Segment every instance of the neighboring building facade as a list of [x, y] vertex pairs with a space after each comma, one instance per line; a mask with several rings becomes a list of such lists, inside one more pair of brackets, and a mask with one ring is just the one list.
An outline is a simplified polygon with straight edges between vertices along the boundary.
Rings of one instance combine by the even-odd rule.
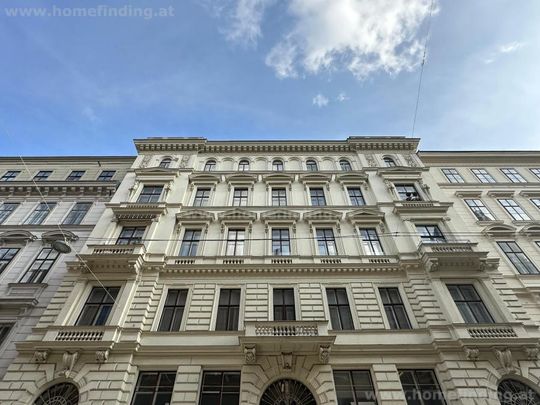
[[[105, 208], [105, 204], [114, 194], [118, 185], [133, 162], [133, 158], [113, 158], [109, 157], [83, 158], [37, 158], [0, 158], [0, 379], [4, 375], [7, 367], [17, 355], [15, 343], [26, 339], [36, 325], [46, 307], [60, 304], [50, 302], [66, 274], [65, 260], [75, 260], [74, 253], [81, 250]], [[66, 239], [73, 249], [73, 253], [64, 255], [51, 248], [51, 242]]]
[[[197, 138], [152, 138], [136, 141], [138, 156], [99, 220], [79, 258], [66, 263], [69, 271], [31, 336], [17, 345], [19, 353], [0, 384], [1, 404], [132, 405], [196, 404], [205, 405], [254, 404], [516, 404], [516, 397], [538, 405], [540, 320], [538, 256], [534, 243], [540, 211], [527, 207], [528, 218], [521, 216], [512, 226], [492, 220], [477, 225], [464, 210], [462, 196], [486, 192], [511, 201], [509, 190], [519, 190], [519, 198], [533, 198], [540, 189], [540, 179], [527, 175], [530, 183], [488, 185], [446, 182], [440, 169], [477, 168], [475, 159], [459, 162], [458, 153], [416, 153], [419, 139], [399, 137], [351, 137], [344, 141], [220, 142]], [[521, 172], [539, 167], [540, 155], [531, 153], [527, 161], [510, 154]], [[514, 215], [524, 215], [508, 200], [499, 204]], [[445, 170], [451, 180], [460, 174]]]

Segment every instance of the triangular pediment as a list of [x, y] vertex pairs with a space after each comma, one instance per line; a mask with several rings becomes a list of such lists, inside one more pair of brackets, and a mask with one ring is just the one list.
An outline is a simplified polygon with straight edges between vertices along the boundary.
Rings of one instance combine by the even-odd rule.
[[366, 174], [362, 173], [343, 173], [337, 175], [335, 179], [339, 182], [346, 183], [361, 183], [367, 181], [368, 178]]
[[219, 220], [242, 220], [253, 221], [257, 219], [257, 214], [253, 212], [244, 209], [236, 208], [218, 214]]
[[28, 231], [22, 230], [15, 230], [11, 231], [7, 231], [0, 234], [0, 243], [20, 243], [35, 240], [37, 239], [37, 236]]
[[247, 174], [235, 174], [231, 175], [226, 178], [227, 182], [234, 183], [253, 183], [257, 181], [257, 177], [253, 175]]
[[382, 221], [384, 217], [384, 213], [377, 209], [371, 208], [361, 208], [356, 210], [355, 210], [346, 214], [347, 221], [355, 222], [378, 222]]
[[297, 220], [300, 218], [300, 214], [296, 212], [288, 210], [282, 209], [274, 209], [261, 213], [261, 220], [265, 221], [276, 220]]
[[292, 175], [284, 174], [271, 174], [263, 176], [263, 181], [271, 183], [271, 182], [278, 183], [289, 183], [293, 181], [294, 179]]
[[185, 210], [180, 212], [176, 214], [177, 221], [181, 222], [190, 221], [200, 221], [209, 222], [215, 219], [213, 214], [203, 210], [194, 209], [190, 210]]
[[321, 220], [339, 221], [342, 217], [341, 213], [333, 210], [327, 209], [317, 209], [312, 211], [304, 213], [303, 218], [308, 221]]
[[204, 174], [194, 174], [189, 176], [189, 181], [192, 183], [216, 183], [220, 182], [220, 178], [219, 176], [206, 173], [202, 173]]
[[308, 174], [305, 174], [300, 176], [300, 181], [306, 183], [325, 183], [330, 181], [331, 180], [331, 176], [320, 173], [312, 173]]

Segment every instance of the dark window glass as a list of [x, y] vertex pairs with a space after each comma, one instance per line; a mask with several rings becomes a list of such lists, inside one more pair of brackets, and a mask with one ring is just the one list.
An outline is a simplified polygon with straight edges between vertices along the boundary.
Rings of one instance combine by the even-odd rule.
[[201, 207], [203, 206], [207, 206], [209, 201], [210, 195], [210, 188], [198, 188], [195, 196], [193, 206], [197, 206]]
[[463, 179], [457, 170], [453, 168], [450, 168], [446, 169], [442, 169], [442, 171], [450, 183], [464, 183]]
[[431, 370], [399, 370], [399, 374], [402, 386], [406, 399], [408, 405], [445, 405], [445, 401], [444, 396], [440, 389], [438, 382], [433, 371]]
[[491, 176], [487, 170], [482, 168], [478, 168], [480, 169], [470, 169], [473, 173], [481, 183], [496, 183], [495, 179]]
[[377, 398], [370, 372], [367, 370], [355, 370], [347, 371], [337, 370], [333, 372], [338, 405], [352, 405], [370, 404], [372, 405], [377, 403]]
[[249, 171], [250, 167], [250, 162], [247, 160], [241, 160], [239, 163], [239, 171]]
[[517, 221], [527, 221], [531, 219], [525, 211], [512, 199], [499, 199], [498, 201], [512, 218]]
[[386, 287], [384, 288], [379, 288], [379, 290], [389, 325], [391, 329], [411, 329], [411, 325], [404, 305], [399, 292], [399, 289], [395, 287]]
[[144, 227], [124, 227], [121, 232], [118, 238], [116, 243], [120, 245], [134, 244], [138, 244], [142, 243], [142, 239], [144, 235], [146, 228]]
[[79, 181], [82, 177], [84, 175], [85, 171], [83, 171], [73, 170], [66, 179], [66, 181]]
[[22, 283], [41, 283], [48, 272], [49, 272], [60, 253], [51, 248], [43, 248], [35, 259], [31, 265], [27, 270], [20, 281]]
[[188, 291], [187, 289], [169, 289], [168, 292], [162, 314], [158, 330], [161, 331], [179, 331], [181, 325], [186, 303]]
[[395, 187], [396, 191], [398, 194], [400, 200], [405, 201], [421, 201], [422, 199], [415, 186], [411, 184], [396, 184]]
[[311, 205], [314, 206], [324, 206], [326, 205], [326, 201], [324, 192], [323, 188], [310, 188], [310, 193]]
[[469, 284], [459, 284], [457, 285], [447, 285], [450, 293], [463, 318], [466, 323], [493, 323], [494, 321], [473, 285]]
[[273, 255], [280, 256], [290, 255], [291, 251], [290, 246], [290, 236], [288, 228], [272, 228], [272, 251]]
[[84, 326], [98, 326], [105, 325], [111, 312], [120, 288], [118, 287], [94, 287], [91, 292], [75, 325]]
[[0, 347], [9, 333], [12, 327], [12, 325], [10, 324], [0, 324]]
[[534, 388], [530, 387], [519, 381], [511, 379], [505, 379], [499, 383], [498, 390], [498, 398], [501, 405], [536, 405], [540, 404], [540, 394], [537, 393]]
[[204, 167], [204, 171], [215, 171], [217, 166], [216, 161], [214, 160], [211, 160], [207, 161]]
[[171, 164], [172, 160], [169, 158], [165, 158], [163, 159], [162, 159], [159, 165], [159, 167], [164, 168], [169, 168]]
[[232, 371], [205, 371], [203, 374], [203, 379], [200, 398], [199, 405], [238, 405], [240, 396], [240, 372]]
[[365, 254], [370, 255], [383, 255], [384, 253], [377, 231], [373, 228], [365, 228], [360, 230], [360, 234], [361, 236], [363, 249]]
[[34, 177], [33, 181], [42, 181], [47, 180], [47, 179], [52, 173], [52, 171], [39, 171]]
[[245, 237], [245, 229], [230, 229], [228, 232], [226, 255], [231, 256], [244, 255]]
[[365, 205], [365, 201], [362, 193], [360, 188], [358, 187], [349, 187], [347, 188], [349, 197], [352, 205], [357, 206]]
[[20, 171], [16, 170], [8, 170], [10, 171], [6, 171], [2, 177], [1, 176], [0, 181], [4, 182], [11, 181], [15, 180], [15, 179], [20, 173]]
[[319, 253], [321, 255], [337, 255], [337, 249], [333, 231], [331, 228], [320, 228], [316, 230], [317, 238]]
[[307, 170], [310, 171], [317, 171], [318, 169], [317, 162], [314, 160], [308, 160], [306, 163]]
[[329, 308], [332, 329], [337, 330], [353, 330], [354, 328], [351, 312], [345, 288], [327, 288], [326, 290]]
[[276, 321], [288, 321], [295, 320], [295, 308], [294, 289], [290, 288], [273, 288], [273, 295], [274, 319]]
[[495, 220], [493, 215], [484, 204], [481, 200], [477, 199], [465, 199], [465, 201], [468, 206], [477, 219], [481, 221], [488, 221]]
[[38, 225], [42, 223], [53, 209], [55, 208], [56, 204], [55, 202], [42, 202], [38, 204], [38, 205], [30, 215], [24, 222], [25, 224]]
[[272, 205], [275, 206], [286, 206], [287, 204], [287, 198], [286, 189], [284, 188], [272, 188]]
[[7, 267], [19, 251], [21, 249], [17, 248], [0, 248], [0, 273], [2, 273]]
[[220, 294], [216, 325], [216, 330], [229, 331], [234, 331], [238, 330], [241, 289], [221, 289]]
[[150, 186], [144, 186], [138, 198], [137, 202], [140, 203], [152, 203], [159, 202], [163, 190], [163, 186], [154, 186], [148, 185]]
[[105, 170], [101, 172], [97, 179], [99, 181], [111, 181], [114, 176], [116, 172], [117, 171], [111, 170]]
[[233, 206], [247, 206], [248, 204], [248, 189], [246, 188], [235, 188], [233, 194]]
[[132, 405], [170, 405], [175, 381], [176, 373], [174, 372], [140, 372], [132, 401]]
[[73, 207], [68, 216], [64, 219], [63, 224], [68, 225], [75, 225], [80, 224], [86, 215], [93, 203], [87, 202], [77, 202]]
[[525, 254], [521, 249], [517, 243], [512, 241], [506, 241], [502, 242], [497, 242], [501, 249], [516, 268], [520, 274], [536, 274], [540, 273], [540, 272], [534, 264]]
[[284, 169], [284, 165], [282, 160], [274, 160], [272, 164], [274, 172], [275, 171], [283, 171]]
[[383, 159], [386, 167], [395, 167], [397, 166], [396, 163], [393, 158], [389, 157], [384, 157]]
[[445, 243], [446, 239], [441, 231], [437, 225], [416, 225], [417, 232], [420, 236], [422, 243]]
[[199, 244], [201, 236], [202, 231], [199, 229], [186, 229], [184, 235], [180, 250], [180, 256], [196, 256], [197, 254]]
[[19, 205], [19, 203], [3, 203], [0, 207], [0, 224], [2, 224], [15, 210]]
[[511, 182], [516, 183], [525, 183], [527, 182], [516, 169], [512, 168], [504, 168], [500, 170], [502, 171], [502, 172]]
[[350, 162], [347, 160], [343, 159], [339, 161], [342, 172], [343, 171], [352, 171], [352, 167]]

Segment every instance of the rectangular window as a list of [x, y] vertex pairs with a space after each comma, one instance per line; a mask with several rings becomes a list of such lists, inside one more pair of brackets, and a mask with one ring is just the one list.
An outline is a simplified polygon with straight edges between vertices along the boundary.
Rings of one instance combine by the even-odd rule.
[[468, 323], [494, 323], [493, 319], [477, 292], [474, 286], [470, 284], [459, 284], [455, 285], [446, 285], [465, 322]]
[[[532, 198], [531, 201], [536, 207], [536, 208], [540, 209], [540, 198]], [[0, 212], [0, 224], [1, 222], [1, 210]]]
[[186, 229], [184, 235], [180, 250], [180, 256], [197, 256], [198, 248], [200, 241], [202, 230], [198, 229]]
[[357, 405], [368, 404], [372, 405], [377, 403], [377, 398], [371, 376], [370, 371], [366, 370], [353, 370], [349, 371], [337, 370], [333, 372], [338, 405], [349, 405], [353, 404]]
[[144, 186], [138, 198], [137, 203], [154, 203], [159, 202], [163, 190], [163, 186], [147, 185], [149, 186]]
[[389, 324], [391, 329], [411, 329], [411, 325], [404, 305], [397, 287], [380, 287], [379, 291], [387, 318]]
[[83, 171], [73, 170], [66, 179], [66, 181], [79, 181], [82, 177], [84, 175], [85, 171]]
[[105, 325], [111, 312], [120, 288], [118, 287], [94, 287], [91, 292], [76, 323], [79, 326], [100, 326]]
[[445, 237], [437, 225], [416, 225], [417, 232], [420, 236], [422, 243], [445, 243], [446, 239]]
[[40, 171], [34, 176], [33, 180], [36, 181], [43, 181], [48, 179], [48, 178], [52, 173], [52, 171]]
[[238, 330], [241, 289], [221, 289], [220, 293], [216, 325], [216, 330], [227, 331], [234, 331]]
[[478, 168], [476, 169], [471, 169], [472, 173], [476, 176], [479, 182], [484, 183], [493, 183], [497, 182], [495, 180], [487, 170], [482, 168]]
[[0, 207], [0, 224], [7, 220], [7, 219], [19, 205], [19, 203], [3, 203]]
[[335, 239], [333, 231], [331, 228], [320, 228], [316, 230], [317, 238], [319, 253], [321, 255], [338, 255], [337, 251]]
[[171, 401], [175, 380], [176, 372], [152, 372], [146, 371], [144, 372], [140, 372], [135, 389], [132, 405], [169, 405]]
[[500, 169], [505, 176], [513, 183], [525, 183], [527, 182], [517, 170], [513, 168], [504, 168]]
[[327, 288], [326, 290], [330, 316], [331, 320], [331, 326], [333, 330], [353, 330], [354, 326], [346, 290], [345, 288]]
[[16, 170], [8, 170], [10, 171], [6, 171], [2, 177], [1, 176], [0, 181], [4, 182], [13, 181], [20, 173], [20, 171]]
[[97, 179], [99, 181], [111, 181], [114, 176], [116, 172], [117, 171], [111, 170], [103, 170], [100, 174]]
[[197, 188], [193, 204], [193, 206], [199, 207], [203, 207], [208, 205], [209, 200], [210, 196], [210, 188]]
[[43, 248], [33, 262], [24, 275], [20, 281], [22, 283], [41, 283], [45, 277], [52, 267], [59, 255], [59, 252], [51, 248]]
[[324, 192], [323, 188], [310, 188], [310, 193], [311, 205], [314, 206], [324, 206], [326, 205], [326, 201]]
[[294, 289], [290, 288], [273, 288], [273, 297], [274, 319], [276, 321], [290, 321], [295, 320], [295, 308]]
[[0, 248], [0, 274], [4, 271], [13, 259], [16, 256], [20, 249], [18, 248]]
[[400, 200], [405, 201], [421, 201], [422, 199], [416, 188], [413, 184], [397, 184], [396, 183], [395, 188]]
[[204, 371], [203, 376], [199, 405], [238, 405], [240, 396], [240, 381], [241, 373], [234, 371]]
[[63, 224], [68, 225], [76, 225], [80, 224], [86, 215], [92, 205], [92, 202], [77, 202], [74, 206], [66, 218], [64, 219]]
[[530, 170], [539, 180], [540, 178], [540, 168], [531, 168]]
[[287, 200], [286, 189], [284, 188], [272, 188], [272, 206], [286, 206], [287, 204]]
[[360, 230], [360, 235], [361, 237], [363, 250], [365, 254], [370, 255], [383, 255], [384, 253], [380, 240], [377, 233], [376, 229], [372, 228], [365, 228]]
[[348, 187], [347, 189], [351, 204], [354, 206], [360, 206], [365, 205], [365, 200], [362, 193], [360, 188], [358, 187]]
[[160, 331], [179, 331], [181, 325], [187, 299], [188, 289], [169, 289], [163, 309], [162, 315], [158, 329]]
[[244, 255], [245, 237], [245, 229], [229, 229], [228, 234], [227, 240], [226, 255], [229, 256], [239, 256]]
[[512, 218], [517, 221], [526, 221], [531, 219], [525, 211], [512, 199], [499, 199], [498, 201]]
[[38, 204], [38, 205], [30, 215], [24, 222], [24, 224], [37, 225], [41, 224], [55, 207], [56, 203], [54, 202], [42, 202]]
[[233, 194], [233, 198], [232, 205], [235, 206], [247, 206], [248, 204], [248, 189], [246, 188], [235, 188]]
[[138, 244], [142, 243], [142, 239], [145, 233], [146, 227], [124, 227], [121, 232], [115, 244], [123, 245]]
[[442, 169], [442, 171], [450, 183], [464, 183], [463, 179], [457, 170], [453, 168], [449, 168], [445, 169]]
[[12, 325], [10, 324], [0, 324], [0, 346], [2, 345], [10, 331], [12, 327]]
[[540, 272], [531, 260], [526, 255], [521, 249], [517, 243], [512, 241], [502, 241], [497, 243], [501, 249], [516, 268], [520, 274], [536, 274], [540, 273]]
[[431, 370], [426, 370], [415, 369], [411, 370], [398, 370], [400, 379], [405, 396], [408, 405], [445, 405], [446, 403], [442, 392], [440, 388], [434, 372]]
[[484, 204], [482, 200], [478, 199], [465, 199], [465, 202], [477, 219], [481, 221], [492, 221], [496, 219], [493, 215]]
[[278, 256], [286, 256], [291, 254], [289, 228], [272, 228], [272, 251], [273, 255]]

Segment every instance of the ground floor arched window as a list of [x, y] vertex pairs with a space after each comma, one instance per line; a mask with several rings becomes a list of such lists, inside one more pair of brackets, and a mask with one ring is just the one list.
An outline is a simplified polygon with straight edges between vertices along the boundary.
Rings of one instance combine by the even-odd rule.
[[52, 386], [40, 394], [39, 397], [35, 400], [34, 405], [78, 405], [79, 401], [79, 393], [77, 388], [74, 384], [68, 383], [61, 383]]
[[270, 385], [265, 391], [261, 398], [260, 405], [317, 405], [314, 397], [308, 388], [303, 384], [298, 381], [290, 379], [281, 379]]
[[498, 391], [498, 395], [501, 405], [540, 405], [540, 395], [532, 388], [519, 381], [511, 379], [506, 379], [499, 384]]

